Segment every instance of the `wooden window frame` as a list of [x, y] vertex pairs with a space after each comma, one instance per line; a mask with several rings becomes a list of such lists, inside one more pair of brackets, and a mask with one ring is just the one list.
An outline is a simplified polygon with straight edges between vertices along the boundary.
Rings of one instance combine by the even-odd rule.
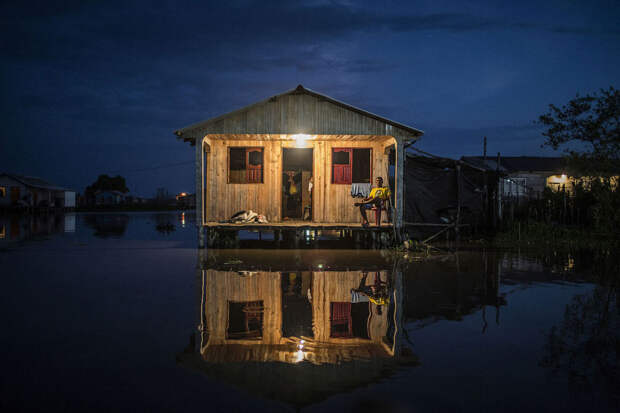
[[[330, 168], [331, 172], [331, 184], [338, 185], [351, 185], [358, 182], [353, 182], [353, 168], [354, 166], [353, 151], [357, 149], [366, 149], [370, 150], [370, 168], [369, 180], [372, 186], [373, 180], [373, 147], [332, 147], [331, 150]], [[333, 157], [335, 151], [350, 151], [350, 161], [349, 166], [350, 172], [351, 182], [346, 183], [340, 182], [335, 182], [334, 165]]]
[[[230, 184], [248, 185], [249, 184], [264, 184], [265, 166], [265, 152], [264, 147], [246, 146], [228, 146], [227, 155], [226, 168], [227, 166], [227, 183]], [[232, 148], [239, 149], [245, 149], [245, 155], [246, 159], [245, 164], [246, 178], [246, 182], [230, 182], [230, 171], [231, 173], [230, 164], [230, 153]], [[261, 182], [248, 182], [249, 161], [249, 152], [260, 150], [262, 155], [261, 174]]]
[[[330, 302], [330, 338], [350, 339], [354, 338], [353, 331], [353, 323], [351, 311], [352, 309], [352, 302]], [[334, 327], [338, 325], [345, 327], [343, 331], [336, 332]], [[337, 308], [339, 313], [335, 315]], [[337, 315], [341, 317], [336, 317]]]
[[[253, 341], [260, 340], [264, 337], [265, 329], [264, 300], [255, 300], [251, 301], [227, 301], [227, 310], [226, 314], [227, 318], [227, 323], [225, 332], [227, 340], [233, 340], [237, 342], [244, 340], [249, 340]], [[257, 320], [260, 325], [260, 330], [261, 334], [258, 336], [244, 336], [244, 332], [230, 332], [231, 313], [231, 304], [246, 306], [241, 310], [244, 315], [246, 325], [247, 326], [250, 320]], [[254, 305], [255, 311], [246, 311], [247, 306], [251, 306]], [[246, 327], [246, 333], [249, 332]]]

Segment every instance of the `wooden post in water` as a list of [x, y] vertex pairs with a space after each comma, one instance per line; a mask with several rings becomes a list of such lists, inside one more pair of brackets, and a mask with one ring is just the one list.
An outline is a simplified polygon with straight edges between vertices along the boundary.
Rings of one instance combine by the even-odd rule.
[[502, 198], [503, 184], [503, 180], [500, 176], [500, 165], [501, 159], [500, 152], [498, 152], [497, 157], [496, 165], [497, 177], [498, 180], [497, 185], [496, 195], [497, 205], [497, 212], [498, 226], [501, 226], [502, 220]]
[[460, 229], [459, 224], [460, 226], [461, 204], [461, 168], [460, 164], [456, 164], [456, 181], [457, 199], [457, 210], [455, 230], [455, 241], [458, 243], [460, 240]]
[[567, 208], [566, 189], [566, 185], [564, 184], [562, 185], [563, 201], [563, 210], [562, 221], [565, 226], [567, 222], [566, 216], [567, 214]]
[[294, 233], [294, 247], [297, 249], [299, 249], [300, 240], [301, 234], [300, 235], [300, 230], [295, 230]]
[[204, 154], [203, 141], [198, 141], [195, 146], [195, 204], [196, 218], [196, 223], [198, 231], [198, 248], [205, 248], [206, 244], [206, 237], [204, 225], [205, 217], [204, 218], [203, 199], [203, 191], [204, 187], [203, 183], [204, 159]]
[[393, 217], [393, 224], [395, 228], [396, 240], [399, 244], [402, 240], [402, 236], [405, 204], [405, 164], [406, 160], [404, 143], [402, 139], [398, 139], [396, 146], [396, 154], [395, 189], [395, 217]]
[[483, 178], [483, 214], [484, 226], [487, 230], [490, 223], [489, 214], [488, 215], [489, 210], [488, 177], [486, 172], [487, 166], [487, 139], [485, 135], [483, 142], [484, 142], [483, 147], [483, 172], [482, 170]]

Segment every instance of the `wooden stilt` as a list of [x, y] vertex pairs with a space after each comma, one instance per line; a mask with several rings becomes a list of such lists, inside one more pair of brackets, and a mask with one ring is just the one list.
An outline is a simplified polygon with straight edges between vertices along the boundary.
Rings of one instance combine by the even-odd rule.
[[457, 200], [457, 212], [456, 216], [455, 235], [455, 241], [458, 243], [460, 240], [460, 229], [459, 224], [460, 226], [461, 204], [461, 168], [460, 164], [456, 164], [456, 178]]
[[300, 234], [299, 230], [295, 230], [294, 235], [294, 246], [296, 249], [299, 248], [300, 242], [299, 243], [300, 238]]

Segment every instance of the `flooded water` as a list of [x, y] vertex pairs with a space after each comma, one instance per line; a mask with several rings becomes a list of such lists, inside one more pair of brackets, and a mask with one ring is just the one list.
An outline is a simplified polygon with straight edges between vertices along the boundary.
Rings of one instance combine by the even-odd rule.
[[535, 252], [473, 249], [444, 253], [424, 259], [385, 251], [307, 249], [297, 250], [197, 250], [193, 215], [180, 213], [98, 213], [30, 219], [0, 217], [0, 265], [3, 284], [1, 301], [3, 358], [0, 404], [1, 411], [162, 411], [196, 410], [219, 411], [516, 411], [616, 411], [620, 406], [618, 366], [620, 311], [618, 300], [618, 257], [609, 251]]

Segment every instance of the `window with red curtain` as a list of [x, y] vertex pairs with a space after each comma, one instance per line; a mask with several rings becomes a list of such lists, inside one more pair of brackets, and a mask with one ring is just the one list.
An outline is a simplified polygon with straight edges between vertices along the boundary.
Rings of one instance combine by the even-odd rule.
[[228, 183], [263, 183], [263, 148], [249, 147], [229, 147], [229, 166]]
[[246, 148], [247, 183], [262, 183], [263, 181], [262, 177], [263, 163], [263, 153], [262, 148]]
[[353, 333], [351, 311], [351, 302], [331, 302], [330, 332], [330, 337], [348, 338], [353, 337]]
[[372, 183], [372, 148], [332, 148], [332, 184]]
[[353, 148], [333, 148], [332, 153], [332, 183], [337, 184], [352, 184], [352, 167], [353, 161], [352, 156], [353, 152]]

